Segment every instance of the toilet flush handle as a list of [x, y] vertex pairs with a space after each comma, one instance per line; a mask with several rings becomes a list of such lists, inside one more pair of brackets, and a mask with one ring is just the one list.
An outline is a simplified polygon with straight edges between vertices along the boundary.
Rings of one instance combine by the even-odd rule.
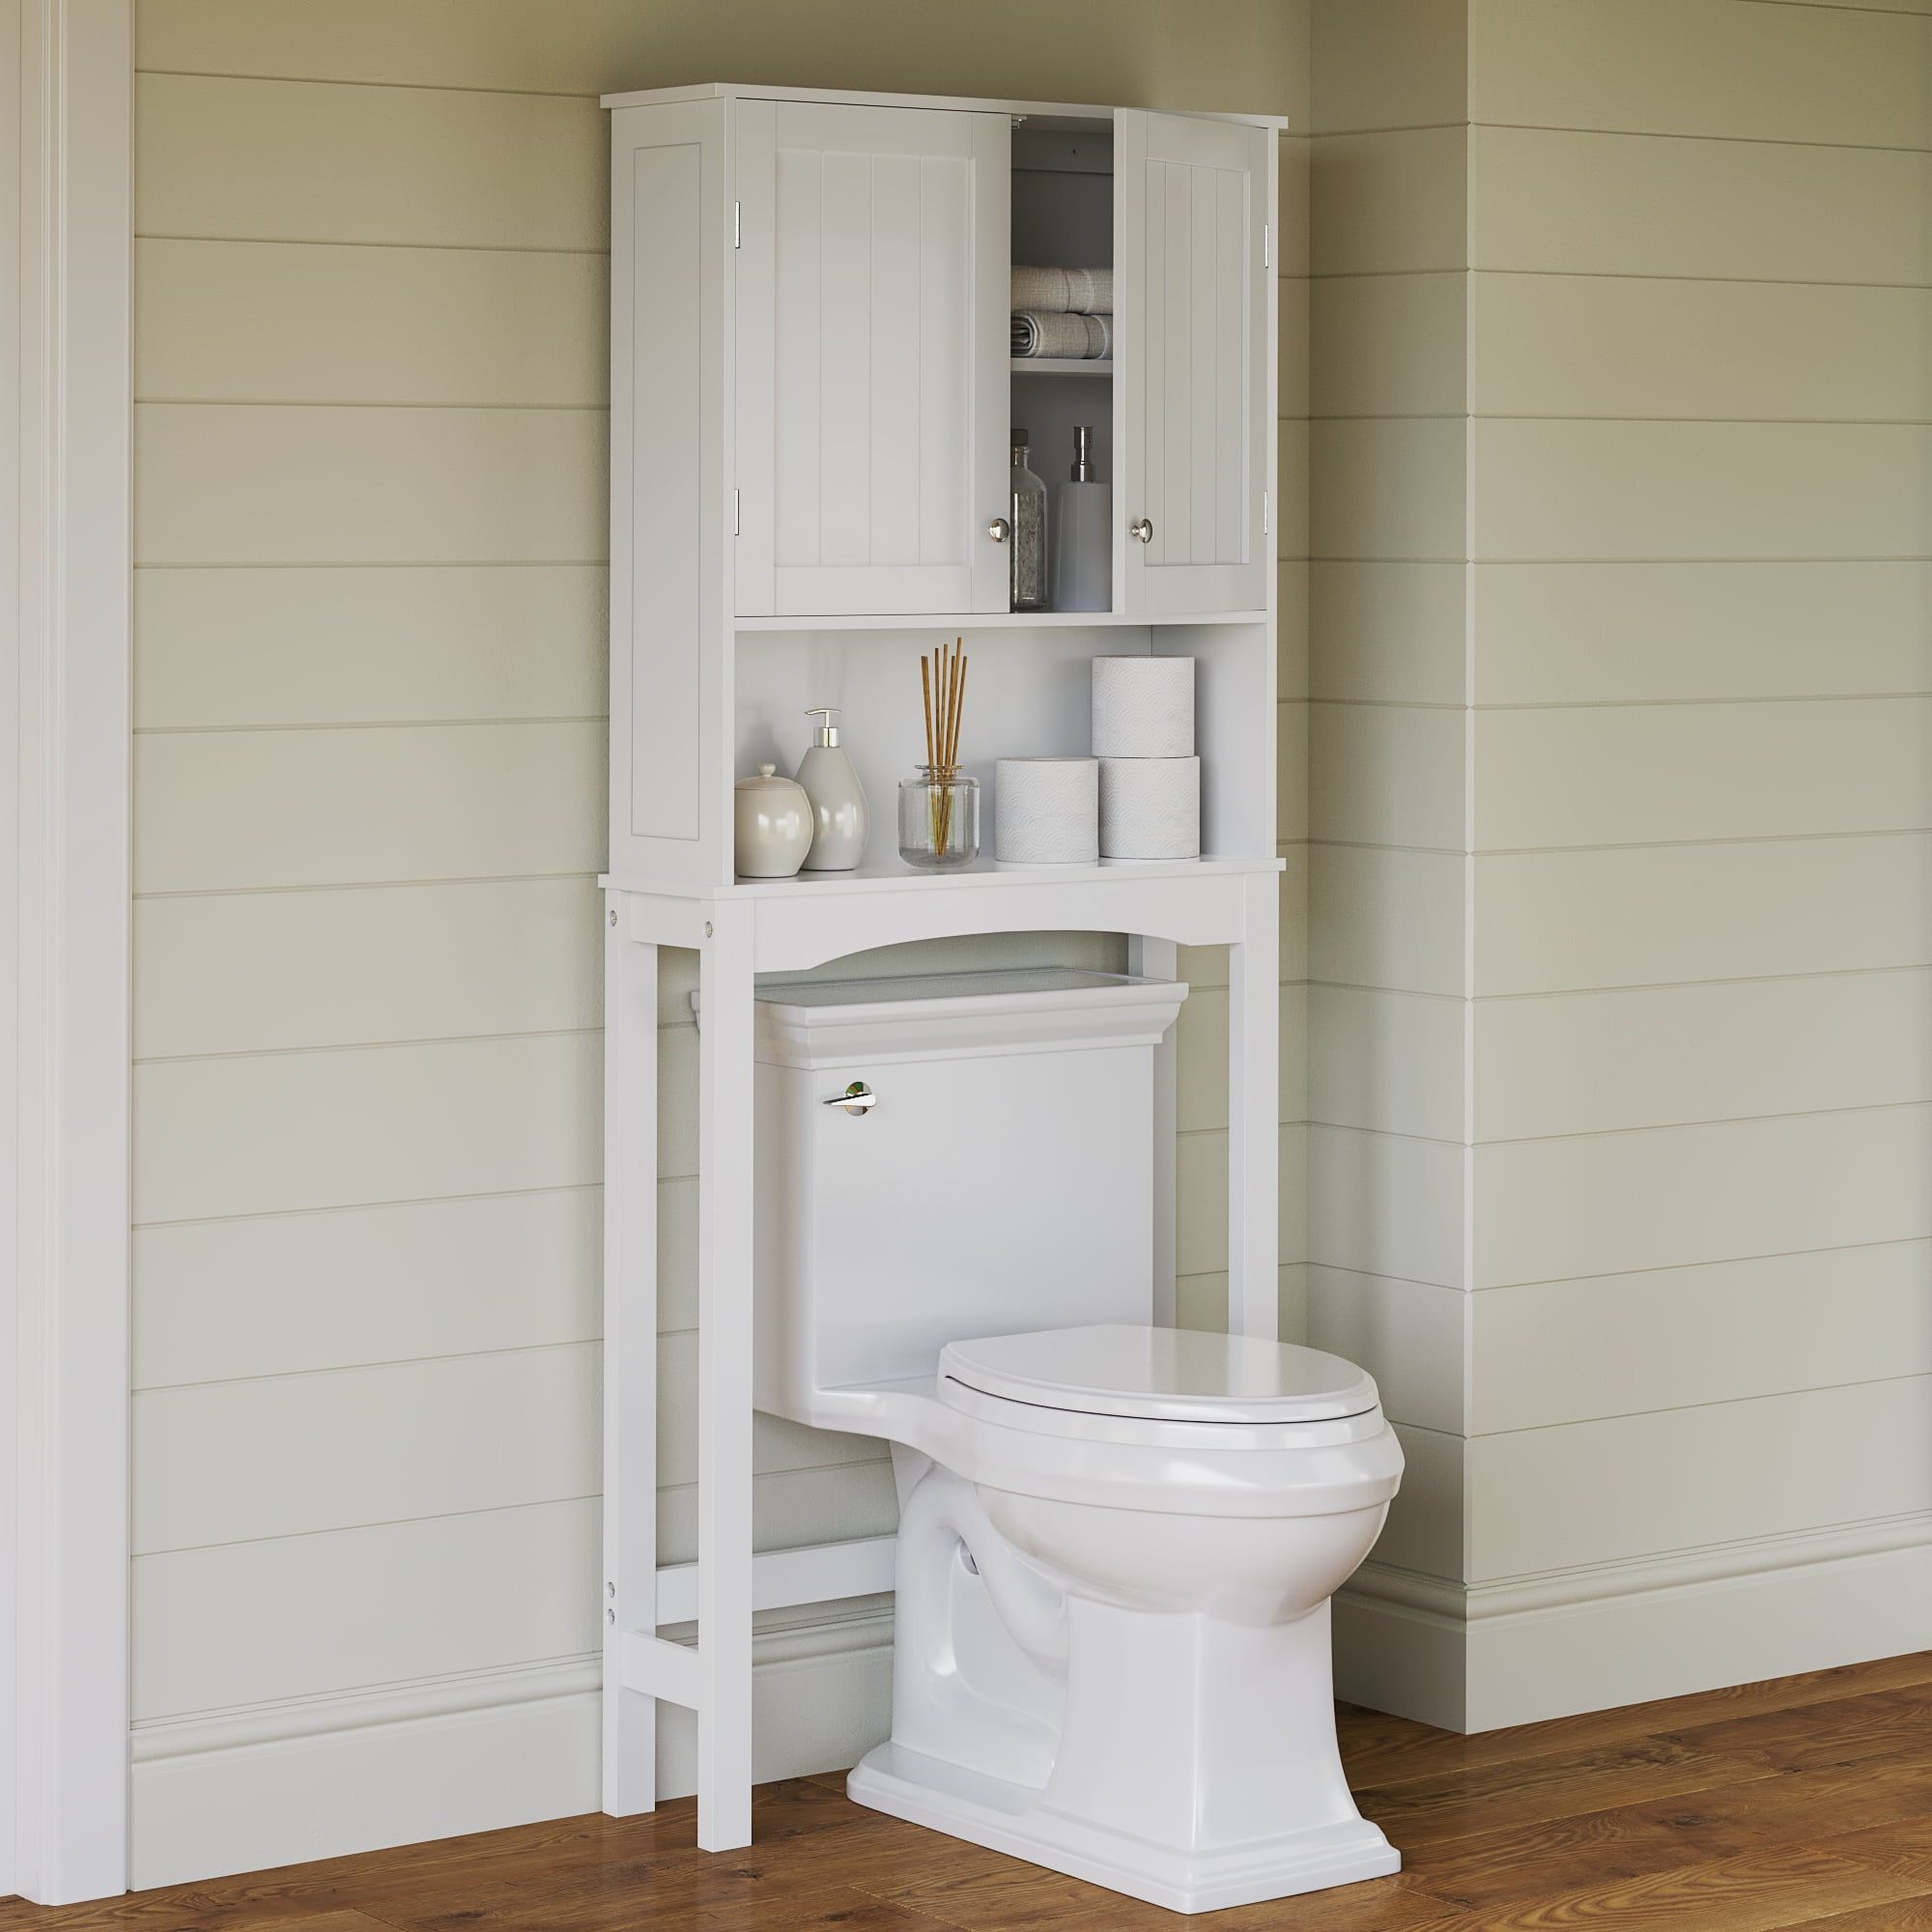
[[877, 1104], [877, 1094], [864, 1082], [855, 1080], [848, 1085], [842, 1094], [827, 1097], [820, 1104], [839, 1107], [854, 1117], [862, 1116]]

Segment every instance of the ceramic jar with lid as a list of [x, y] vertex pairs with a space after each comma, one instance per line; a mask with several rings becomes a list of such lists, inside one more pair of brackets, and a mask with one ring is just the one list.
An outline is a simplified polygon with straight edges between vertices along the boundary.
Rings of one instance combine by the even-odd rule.
[[786, 878], [798, 873], [812, 841], [813, 809], [805, 788], [792, 780], [778, 776], [775, 763], [760, 764], [756, 776], [739, 780], [734, 788], [735, 870], [744, 878]]

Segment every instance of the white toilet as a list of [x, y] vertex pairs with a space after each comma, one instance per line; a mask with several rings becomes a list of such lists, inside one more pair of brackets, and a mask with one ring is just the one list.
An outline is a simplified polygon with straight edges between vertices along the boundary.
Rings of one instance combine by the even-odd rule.
[[757, 1404], [774, 1414], [890, 1440], [899, 1496], [893, 1734], [850, 1774], [849, 1794], [865, 1804], [1185, 1913], [1232, 1906], [1395, 1872], [1400, 1857], [1355, 1808], [1340, 1765], [1333, 1724], [1328, 1600], [1373, 1548], [1404, 1466], [1370, 1377], [1343, 1359], [1300, 1347], [1151, 1327], [1152, 1050], [1187, 997], [1184, 985], [1050, 969], [773, 988], [761, 995], [758, 1038]]

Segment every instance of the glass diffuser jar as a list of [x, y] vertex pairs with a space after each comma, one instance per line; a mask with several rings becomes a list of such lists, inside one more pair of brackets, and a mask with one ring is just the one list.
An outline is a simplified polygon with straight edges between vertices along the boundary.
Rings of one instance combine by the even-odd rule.
[[1048, 499], [1045, 482], [1029, 469], [1028, 431], [1017, 427], [1010, 429], [1010, 609], [1015, 611], [1045, 611], [1048, 607]]
[[979, 855], [979, 787], [977, 780], [953, 768], [919, 766], [914, 777], [900, 781], [898, 799], [898, 850], [903, 862], [918, 868], [940, 869], [970, 865]]

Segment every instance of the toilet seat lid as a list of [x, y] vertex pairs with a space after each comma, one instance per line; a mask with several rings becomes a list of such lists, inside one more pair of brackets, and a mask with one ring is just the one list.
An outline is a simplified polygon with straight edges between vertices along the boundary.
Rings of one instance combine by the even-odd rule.
[[1352, 1362], [1323, 1351], [1252, 1338], [1129, 1324], [1107, 1324], [951, 1342], [939, 1359], [941, 1393], [950, 1381], [989, 1397], [1074, 1413], [1161, 1421], [1279, 1424], [1339, 1419], [1372, 1410], [1379, 1400], [1374, 1379]]

